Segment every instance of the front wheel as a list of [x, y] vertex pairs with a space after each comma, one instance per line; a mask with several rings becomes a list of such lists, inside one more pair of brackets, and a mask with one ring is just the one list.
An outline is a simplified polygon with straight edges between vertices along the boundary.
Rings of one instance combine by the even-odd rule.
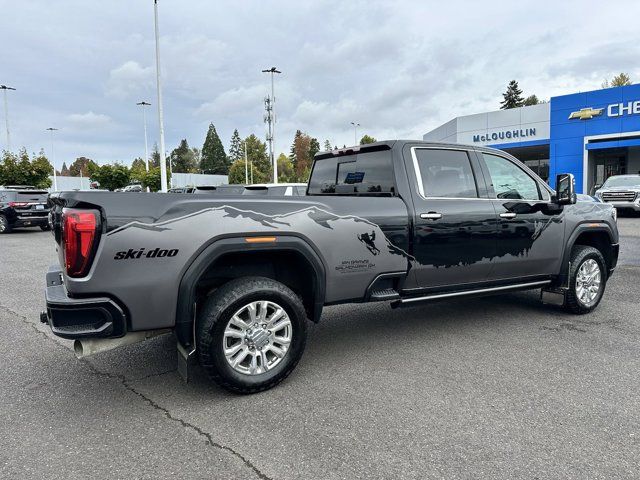
[[565, 307], [571, 312], [577, 314], [584, 314], [590, 312], [595, 309], [601, 300], [605, 289], [607, 278], [607, 274], [606, 263], [600, 251], [595, 248], [588, 246], [579, 245], [574, 247], [571, 257], [571, 266], [569, 274], [569, 289], [566, 295]]
[[196, 342], [201, 365], [212, 379], [222, 387], [237, 393], [254, 393], [271, 388], [286, 378], [294, 369], [301, 357], [306, 343], [306, 314], [301, 299], [286, 286], [274, 280], [261, 277], [248, 277], [233, 280], [216, 290], [206, 301], [198, 319]]

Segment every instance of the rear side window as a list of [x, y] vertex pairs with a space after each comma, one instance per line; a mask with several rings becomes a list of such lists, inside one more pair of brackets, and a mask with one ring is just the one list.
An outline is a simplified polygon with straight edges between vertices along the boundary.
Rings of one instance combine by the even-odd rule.
[[342, 156], [319, 159], [315, 163], [309, 183], [309, 195], [352, 195], [357, 194], [374, 195], [378, 194], [389, 196], [395, 194], [394, 179], [391, 150], [383, 150]]
[[478, 198], [477, 188], [470, 160], [467, 152], [454, 150], [422, 149], [415, 149], [415, 156], [421, 189], [420, 193], [425, 197], [458, 198]]
[[497, 199], [510, 199], [539, 200], [540, 198], [537, 182], [520, 168], [512, 162], [502, 157], [490, 154], [483, 153], [482, 155], [489, 171]]
[[31, 202], [46, 203], [47, 201], [48, 193], [44, 191], [19, 191], [16, 197], [16, 201], [21, 202]]

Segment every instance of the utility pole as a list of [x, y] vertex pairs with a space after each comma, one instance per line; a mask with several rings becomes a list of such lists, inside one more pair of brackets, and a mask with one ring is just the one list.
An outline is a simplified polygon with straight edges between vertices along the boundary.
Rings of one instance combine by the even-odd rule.
[[51, 161], [53, 168], [53, 176], [54, 180], [53, 182], [54, 192], [57, 191], [57, 178], [55, 162], [54, 155], [54, 148], [53, 150], [54, 142], [54, 132], [60, 129], [56, 128], [50, 127], [45, 130], [50, 131], [51, 135]]
[[142, 107], [143, 116], [144, 132], [145, 154], [145, 162], [146, 170], [148, 173], [149, 169], [148, 143], [147, 136], [146, 108], [144, 107], [152, 105], [146, 101], [142, 101], [135, 104]]
[[10, 133], [9, 124], [8, 104], [7, 95], [7, 90], [15, 90], [17, 89], [4, 85], [0, 85], [0, 89], [2, 89], [4, 94], [4, 105], [5, 115], [6, 133], [7, 151], [11, 151]]
[[355, 122], [350, 122], [352, 126], [353, 124], [354, 130], [354, 146], [356, 146], [358, 145], [357, 134], [357, 129], [360, 125], [359, 123]]
[[264, 120], [268, 125], [268, 131], [267, 140], [269, 148], [270, 161], [272, 165], [274, 178], [273, 183], [277, 184], [278, 180], [277, 163], [275, 159], [274, 150], [275, 126], [275, 117], [274, 106], [275, 102], [274, 87], [274, 74], [278, 74], [283, 73], [275, 67], [268, 69], [262, 70], [263, 73], [271, 73], [271, 97], [265, 98], [265, 108], [266, 112]]
[[[163, 113], [162, 100], [161, 81], [159, 40], [158, 17], [158, 0], [154, 0], [155, 37], [156, 64], [157, 76], [157, 95], [158, 111], [159, 127], [160, 149], [161, 155], [165, 155], [165, 143], [164, 134]], [[161, 187], [162, 192], [167, 192], [167, 182], [166, 157], [160, 159]]]
[[244, 142], [245, 165], [245, 184], [248, 184], [248, 160], [247, 151], [246, 138]]

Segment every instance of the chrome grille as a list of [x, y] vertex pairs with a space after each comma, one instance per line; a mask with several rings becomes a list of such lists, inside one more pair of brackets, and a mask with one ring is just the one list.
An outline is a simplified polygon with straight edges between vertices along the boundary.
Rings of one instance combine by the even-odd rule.
[[632, 191], [612, 191], [608, 192], [602, 192], [602, 200], [606, 202], [632, 202], [636, 199], [637, 193]]

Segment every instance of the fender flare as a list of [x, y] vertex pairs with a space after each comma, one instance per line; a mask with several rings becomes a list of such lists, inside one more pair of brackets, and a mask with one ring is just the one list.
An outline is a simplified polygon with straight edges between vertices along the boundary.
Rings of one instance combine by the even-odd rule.
[[585, 221], [578, 224], [570, 234], [565, 244], [559, 277], [559, 285], [566, 286], [568, 281], [569, 264], [573, 247], [577, 239], [581, 234], [586, 232], [590, 233], [595, 232], [605, 232], [609, 239], [610, 245], [614, 244], [613, 240], [614, 236], [611, 228], [607, 223], [599, 222], [593, 222]]
[[306, 239], [293, 235], [272, 235], [277, 237], [277, 241], [269, 244], [258, 243], [248, 244], [245, 239], [256, 234], [248, 234], [241, 237], [236, 236], [220, 238], [205, 246], [195, 254], [192, 260], [184, 271], [179, 286], [176, 310], [175, 333], [179, 343], [187, 349], [193, 349], [195, 345], [195, 288], [199, 280], [209, 266], [223, 255], [238, 252], [291, 251], [301, 254], [308, 261], [314, 272], [314, 297], [311, 320], [317, 323], [320, 318], [325, 299], [326, 285], [326, 268], [319, 254]]

